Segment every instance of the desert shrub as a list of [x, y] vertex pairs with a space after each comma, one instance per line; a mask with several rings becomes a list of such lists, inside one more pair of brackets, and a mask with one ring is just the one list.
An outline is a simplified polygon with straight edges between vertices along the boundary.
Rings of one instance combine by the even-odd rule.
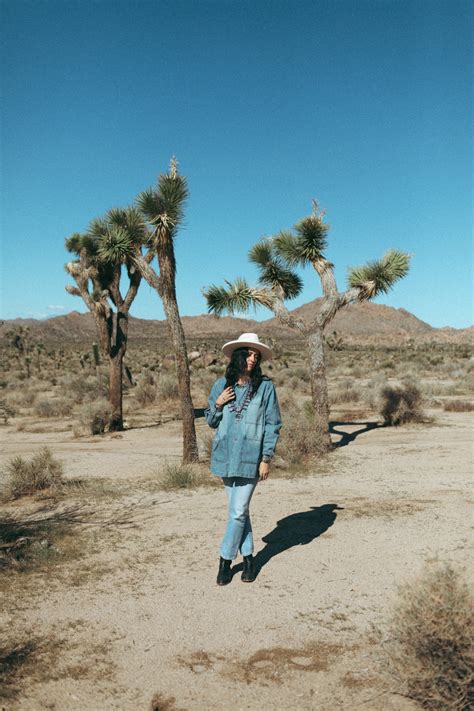
[[399, 603], [394, 613], [390, 629], [391, 644], [388, 650], [388, 660], [392, 672], [405, 686], [407, 695], [421, 704], [422, 708], [435, 710], [466, 711], [474, 706], [474, 611], [473, 600], [466, 584], [452, 567], [445, 565], [426, 572], [415, 582], [401, 589]]
[[145, 374], [141, 376], [137, 386], [134, 391], [134, 395], [136, 399], [142, 406], [153, 403], [155, 401], [157, 393], [156, 383], [154, 378], [148, 371]]
[[192, 465], [185, 465], [178, 463], [171, 463], [166, 465], [165, 466], [160, 477], [160, 483], [163, 489], [167, 490], [178, 489], [188, 489], [197, 487], [201, 482], [202, 476], [198, 468]]
[[443, 408], [445, 411], [454, 412], [469, 412], [474, 411], [474, 403], [469, 401], [463, 400], [451, 400], [445, 402]]
[[79, 417], [80, 424], [89, 432], [93, 435], [103, 434], [109, 423], [112, 411], [110, 403], [104, 399], [98, 399], [96, 401], [85, 403], [80, 410]]
[[46, 446], [28, 462], [21, 455], [10, 459], [6, 466], [6, 473], [7, 477], [6, 488], [6, 495], [13, 498], [35, 493], [37, 491], [45, 489], [58, 489], [62, 483], [63, 469], [62, 464], [54, 458], [50, 450]]
[[94, 400], [98, 398], [106, 398], [108, 391], [108, 381], [106, 376], [101, 374], [99, 378], [92, 375], [85, 377], [82, 375], [72, 377], [68, 375], [60, 378], [60, 387], [66, 392], [71, 395], [75, 402], [80, 403]]
[[282, 414], [283, 425], [278, 443], [277, 453], [287, 464], [296, 465], [306, 463], [313, 457], [325, 453], [325, 446], [315, 427], [315, 415], [311, 403], [307, 403], [303, 406], [298, 405], [292, 397], [281, 397], [280, 403]]
[[206, 399], [209, 394], [213, 385], [217, 379], [215, 374], [208, 371], [209, 370], [202, 369], [201, 370], [193, 372], [192, 377], [192, 381], [195, 386], [200, 387], [202, 391], [206, 396]]
[[331, 404], [343, 403], [350, 402], [358, 402], [361, 398], [361, 392], [355, 388], [353, 381], [347, 379], [343, 384], [339, 385], [336, 389], [330, 391], [330, 400]]
[[37, 416], [47, 418], [64, 416], [70, 414], [73, 405], [73, 401], [67, 398], [56, 398], [52, 399], [44, 398], [37, 401], [34, 408], [34, 411]]
[[157, 386], [157, 396], [159, 399], [168, 400], [176, 399], [179, 397], [179, 393], [176, 375], [169, 374], [163, 373], [165, 374], [160, 375]]
[[399, 425], [411, 422], [419, 422], [423, 420], [424, 416], [422, 409], [422, 394], [418, 387], [412, 382], [406, 382], [401, 386], [395, 387], [387, 386], [382, 389], [380, 395], [380, 413], [385, 423], [392, 426]]
[[7, 392], [6, 397], [6, 401], [8, 405], [14, 408], [26, 408], [31, 406], [34, 402], [36, 398], [37, 394], [34, 390], [31, 390], [22, 386], [17, 385], [18, 389], [13, 392]]
[[16, 410], [3, 399], [0, 399], [0, 418], [4, 424], [8, 424], [9, 419], [15, 416]]

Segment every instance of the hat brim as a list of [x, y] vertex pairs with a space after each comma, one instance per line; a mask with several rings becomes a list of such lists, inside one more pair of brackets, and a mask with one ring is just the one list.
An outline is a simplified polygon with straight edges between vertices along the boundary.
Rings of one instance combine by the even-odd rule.
[[251, 348], [260, 352], [262, 361], [265, 361], [271, 359], [273, 354], [271, 349], [267, 345], [260, 343], [256, 343], [252, 341], [244, 341], [239, 340], [226, 343], [222, 348], [223, 354], [230, 358], [235, 350], [239, 348]]

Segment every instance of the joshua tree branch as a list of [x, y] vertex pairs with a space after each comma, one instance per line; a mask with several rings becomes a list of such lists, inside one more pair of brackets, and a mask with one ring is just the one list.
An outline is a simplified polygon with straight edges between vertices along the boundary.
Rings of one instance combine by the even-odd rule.
[[124, 300], [123, 299], [122, 310], [123, 312], [128, 313], [129, 310], [136, 296], [142, 278], [140, 272], [136, 268], [132, 273], [129, 271], [130, 284]]
[[120, 272], [121, 270], [120, 265], [116, 265], [114, 269], [114, 273], [113, 278], [108, 288], [111, 299], [117, 309], [121, 308], [123, 303], [123, 299], [120, 290]]
[[272, 289], [273, 299], [272, 310], [277, 318], [284, 324], [293, 329], [299, 330], [303, 334], [307, 334], [307, 327], [302, 319], [294, 316], [289, 312], [284, 303], [284, 295], [282, 287], [275, 287]]
[[324, 295], [328, 297], [333, 297], [337, 295], [337, 287], [333, 269], [334, 265], [324, 258], [311, 261], [313, 266], [320, 278]]
[[154, 255], [148, 260], [149, 252], [145, 257], [139, 253], [134, 254], [132, 258], [133, 263], [135, 264], [140, 274], [146, 281], [149, 285], [156, 289], [161, 298], [162, 294], [163, 288], [161, 278], [156, 273], [154, 269], [149, 265]]

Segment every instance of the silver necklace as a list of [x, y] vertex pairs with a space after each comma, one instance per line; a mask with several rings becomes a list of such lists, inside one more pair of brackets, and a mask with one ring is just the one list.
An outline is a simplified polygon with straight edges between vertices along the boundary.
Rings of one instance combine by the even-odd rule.
[[241, 404], [242, 405], [237, 405], [236, 399], [229, 404], [229, 410], [235, 414], [235, 418], [239, 421], [242, 417], [243, 413], [248, 406], [250, 402], [252, 394], [249, 382], [245, 385], [239, 387], [244, 387], [247, 392], [246, 393]]

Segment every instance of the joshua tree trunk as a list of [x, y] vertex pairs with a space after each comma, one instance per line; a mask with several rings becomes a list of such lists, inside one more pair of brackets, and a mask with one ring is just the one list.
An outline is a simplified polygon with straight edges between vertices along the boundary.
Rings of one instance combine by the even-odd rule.
[[123, 387], [122, 383], [123, 373], [123, 360], [126, 352], [128, 333], [128, 314], [120, 310], [115, 314], [116, 319], [114, 324], [114, 315], [110, 308], [105, 316], [103, 310], [95, 310], [94, 313], [100, 347], [104, 356], [108, 358], [109, 364], [109, 401], [112, 408], [112, 412], [108, 431], [123, 431]]
[[111, 355], [109, 361], [109, 399], [112, 409], [109, 427], [109, 431], [123, 431], [123, 422], [122, 399], [123, 395], [122, 382], [123, 358], [124, 354], [120, 349], [115, 355]]
[[324, 344], [323, 329], [319, 328], [308, 335], [308, 347], [309, 367], [313, 406], [314, 408], [314, 425], [318, 436], [326, 449], [330, 449], [332, 445], [329, 430], [329, 403], [324, 354]]
[[189, 366], [185, 336], [179, 313], [174, 283], [175, 263], [172, 247], [166, 240], [158, 245], [157, 254], [160, 268], [161, 290], [163, 305], [173, 345], [175, 356], [178, 385], [180, 396], [183, 427], [183, 462], [186, 463], [198, 461], [198, 450], [194, 417], [194, 409], [191, 394]]

